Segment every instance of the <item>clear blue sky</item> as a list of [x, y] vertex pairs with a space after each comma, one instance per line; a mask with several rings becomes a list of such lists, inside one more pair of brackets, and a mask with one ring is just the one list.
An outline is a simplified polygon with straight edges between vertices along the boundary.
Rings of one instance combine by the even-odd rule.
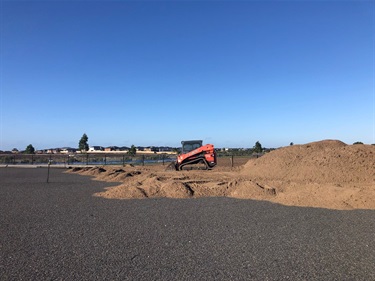
[[327, 139], [338, 139], [350, 144], [356, 141], [375, 143], [375, 1], [123, 1], [1, 1], [1, 11], [0, 150], [23, 149], [30, 143], [37, 149], [67, 146], [77, 147], [83, 132], [88, 135], [90, 145], [144, 146], [153, 145], [179, 146], [181, 140], [201, 139], [218, 147], [251, 147], [259, 140], [264, 147], [276, 147]]

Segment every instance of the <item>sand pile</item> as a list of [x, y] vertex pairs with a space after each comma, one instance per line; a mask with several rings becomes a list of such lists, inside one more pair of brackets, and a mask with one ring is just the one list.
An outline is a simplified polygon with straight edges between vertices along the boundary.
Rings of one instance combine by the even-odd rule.
[[322, 207], [336, 209], [375, 209], [375, 146], [367, 145], [347, 145], [342, 142], [334, 140], [325, 140], [317, 142], [280, 148], [258, 159], [249, 161], [242, 169], [241, 174], [245, 175], [261, 185], [273, 186], [277, 194], [271, 201], [288, 205]]
[[332, 183], [336, 184], [357, 183], [375, 183], [375, 146], [367, 145], [347, 145], [341, 141], [331, 140], [326, 140], [302, 145], [296, 145], [278, 149], [258, 159], [251, 161], [245, 164], [242, 172], [255, 179], [290, 181], [301, 183], [314, 183], [323, 184]]
[[200, 170], [182, 171], [166, 171], [164, 166], [159, 165], [151, 166], [131, 166], [119, 167], [113, 166], [77, 168], [71, 169], [70, 172], [93, 176], [97, 180], [112, 182], [119, 182], [118, 186], [108, 188], [104, 191], [94, 195], [110, 199], [122, 199], [164, 197], [175, 198], [222, 197], [231, 197], [244, 199], [265, 200], [286, 205], [319, 207], [335, 209], [375, 209], [375, 146], [365, 145], [347, 145], [343, 142], [331, 140], [327, 140], [303, 145], [297, 145], [281, 148], [271, 152], [257, 159], [250, 160], [239, 169], [234, 169], [219, 160], [217, 168], [207, 171]]

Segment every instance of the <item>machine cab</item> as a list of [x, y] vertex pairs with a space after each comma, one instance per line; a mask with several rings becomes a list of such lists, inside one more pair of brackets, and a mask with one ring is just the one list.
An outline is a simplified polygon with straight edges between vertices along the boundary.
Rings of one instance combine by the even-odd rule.
[[182, 147], [181, 155], [182, 154], [184, 154], [196, 149], [202, 146], [203, 141], [201, 140], [191, 140], [187, 141], [181, 141]]

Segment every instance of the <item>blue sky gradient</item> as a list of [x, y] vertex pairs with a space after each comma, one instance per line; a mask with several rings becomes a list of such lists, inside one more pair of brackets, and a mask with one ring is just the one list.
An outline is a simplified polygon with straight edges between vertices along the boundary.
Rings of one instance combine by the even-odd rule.
[[153, 145], [179, 146], [181, 140], [201, 139], [218, 147], [251, 147], [259, 140], [264, 147], [276, 147], [327, 139], [338, 139], [350, 144], [356, 141], [375, 143], [375, 1], [143, 1], [1, 1], [0, 82], [0, 150], [23, 149], [30, 143], [37, 149], [67, 146], [77, 147], [83, 132], [89, 136], [89, 145], [146, 146]]

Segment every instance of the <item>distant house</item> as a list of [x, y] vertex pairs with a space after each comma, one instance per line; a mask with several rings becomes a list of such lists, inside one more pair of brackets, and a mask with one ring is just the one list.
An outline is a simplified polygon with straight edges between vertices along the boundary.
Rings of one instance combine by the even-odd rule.
[[59, 148], [49, 148], [51, 149], [47, 149], [46, 153], [51, 154], [56, 154], [60, 153], [61, 149]]
[[97, 152], [104, 151], [104, 148], [101, 146], [90, 146], [88, 151], [91, 152]]
[[156, 153], [158, 149], [156, 147], [152, 146], [148, 147], [145, 147], [143, 151], [145, 153]]
[[106, 151], [119, 151], [119, 147], [115, 146], [110, 146], [108, 147], [107, 147], [103, 150]]
[[150, 149], [152, 152], [157, 153], [159, 151], [159, 147], [151, 146]]
[[77, 150], [78, 149], [67, 147], [63, 147], [60, 152], [64, 154], [75, 153]]
[[159, 147], [157, 148], [159, 152], [172, 152], [173, 150], [174, 149], [170, 147], [166, 147], [162, 146], [163, 147]]

